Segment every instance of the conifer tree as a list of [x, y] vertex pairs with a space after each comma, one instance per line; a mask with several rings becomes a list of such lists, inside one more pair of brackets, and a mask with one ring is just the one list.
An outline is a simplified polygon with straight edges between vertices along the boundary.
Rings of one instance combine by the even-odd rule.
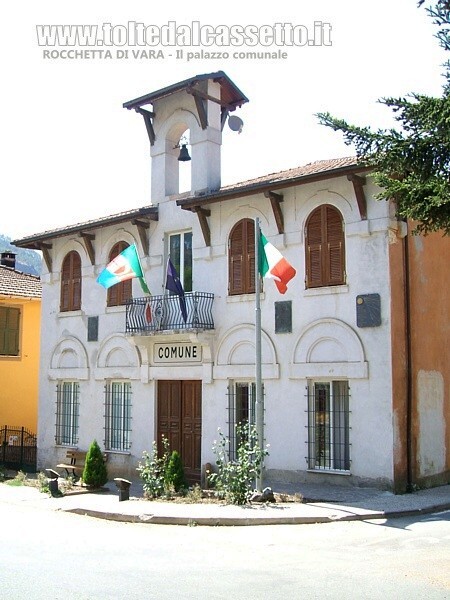
[[[416, 221], [415, 233], [425, 234], [442, 229], [445, 235], [450, 235], [450, 63], [448, 59], [443, 66], [445, 80], [442, 96], [437, 98], [413, 92], [404, 98], [383, 98], [379, 101], [393, 111], [398, 127], [374, 131], [369, 126], [363, 127], [351, 125], [343, 119], [333, 117], [330, 113], [318, 113], [319, 121], [330, 128], [343, 133], [345, 142], [354, 145], [358, 161], [363, 165], [371, 168], [374, 181], [383, 190], [377, 195], [377, 199], [395, 199], [398, 217]], [[426, 10], [439, 29], [436, 36], [441, 46], [447, 53], [450, 49], [450, 2], [441, 0]]]
[[185, 478], [184, 470], [182, 462], [181, 457], [178, 451], [173, 451], [172, 453], [165, 472], [165, 482], [166, 486], [173, 486], [175, 492], [179, 492], [183, 489], [187, 488], [187, 484]]
[[84, 471], [82, 477], [83, 482], [88, 486], [96, 487], [100, 487], [106, 484], [108, 480], [107, 470], [101, 450], [96, 440], [94, 440], [90, 446], [86, 455]]

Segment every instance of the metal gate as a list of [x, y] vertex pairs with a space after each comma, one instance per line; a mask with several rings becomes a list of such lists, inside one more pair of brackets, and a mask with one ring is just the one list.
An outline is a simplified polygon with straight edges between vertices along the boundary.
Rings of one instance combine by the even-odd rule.
[[0, 465], [8, 469], [21, 470], [30, 473], [36, 472], [37, 439], [35, 434], [23, 427], [3, 426], [0, 430]]

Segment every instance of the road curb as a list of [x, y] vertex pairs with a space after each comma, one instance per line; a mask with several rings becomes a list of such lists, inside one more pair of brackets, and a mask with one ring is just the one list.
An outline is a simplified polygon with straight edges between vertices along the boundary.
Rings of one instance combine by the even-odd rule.
[[122, 513], [106, 512], [83, 508], [62, 509], [64, 512], [119, 522], [166, 525], [201, 526], [245, 526], [309, 524], [328, 523], [333, 523], [347, 521], [360, 521], [388, 519], [413, 516], [419, 516], [432, 513], [450, 510], [450, 503], [444, 503], [422, 508], [391, 511], [376, 511], [369, 513], [340, 514], [325, 516], [295, 516], [242, 518], [244, 517], [198, 517], [154, 515], [150, 514], [129, 515]]

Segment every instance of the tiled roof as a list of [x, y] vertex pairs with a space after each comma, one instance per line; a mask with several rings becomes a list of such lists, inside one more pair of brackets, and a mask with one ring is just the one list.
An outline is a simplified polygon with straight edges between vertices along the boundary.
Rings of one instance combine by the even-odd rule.
[[364, 171], [368, 168], [358, 163], [356, 157], [346, 157], [316, 161], [305, 165], [247, 180], [234, 184], [224, 186], [215, 191], [202, 193], [178, 199], [177, 204], [183, 207], [229, 198], [256, 193], [260, 190], [276, 189], [308, 182], [312, 180], [325, 179], [356, 171]]
[[195, 86], [203, 81], [212, 80], [220, 84], [220, 101], [222, 106], [229, 107], [232, 111], [236, 107], [248, 102], [248, 99], [227, 75], [222, 71], [211, 73], [198, 75], [166, 87], [129, 101], [123, 104], [124, 108], [133, 109], [153, 102], [157, 100], [173, 94], [182, 90], [187, 90], [200, 91]]
[[15, 297], [37, 298], [41, 298], [42, 294], [42, 286], [40, 278], [33, 275], [23, 273], [6, 266], [0, 265], [0, 296]]
[[[204, 203], [213, 202], [250, 194], [269, 189], [278, 189], [307, 182], [313, 180], [330, 178], [353, 172], [368, 170], [364, 166], [357, 163], [356, 156], [316, 161], [305, 165], [247, 180], [222, 187], [218, 190], [192, 196], [188, 194], [180, 194], [177, 199], [177, 204], [183, 208], [187, 208]], [[13, 242], [16, 246], [23, 247], [36, 248], [38, 242], [49, 240], [83, 230], [89, 230], [135, 219], [148, 217], [157, 218], [158, 208], [155, 204], [142, 207], [55, 229], [28, 236]]]
[[223, 186], [219, 191], [225, 191], [229, 189], [237, 189], [244, 187], [251, 186], [260, 183], [275, 183], [295, 179], [309, 175], [316, 175], [339, 169], [346, 167], [357, 167], [357, 162], [356, 157], [346, 157], [334, 159], [320, 160], [300, 166], [248, 180], [227, 186]]
[[36, 248], [35, 242], [45, 240], [50, 240], [57, 237], [70, 234], [82, 230], [88, 230], [128, 221], [135, 219], [150, 217], [156, 217], [158, 213], [158, 207], [150, 205], [139, 208], [123, 211], [119, 213], [98, 218], [46, 231], [19, 239], [13, 241], [13, 244], [22, 247]]

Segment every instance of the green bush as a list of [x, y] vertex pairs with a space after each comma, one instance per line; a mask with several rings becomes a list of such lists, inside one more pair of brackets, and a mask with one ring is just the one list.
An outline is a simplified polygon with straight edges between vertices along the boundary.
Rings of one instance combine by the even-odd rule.
[[166, 490], [170, 490], [172, 487], [175, 492], [179, 492], [187, 488], [187, 484], [185, 478], [184, 470], [181, 458], [179, 452], [175, 450], [171, 455], [165, 471], [165, 482]]
[[146, 497], [151, 498], [159, 497], [164, 494], [166, 488], [165, 479], [165, 475], [169, 459], [169, 442], [163, 435], [162, 440], [163, 454], [159, 457], [156, 440], [152, 444], [152, 453], [150, 454], [146, 451], [143, 452], [143, 462], [139, 462], [137, 469], [139, 475], [143, 482], [143, 487]]
[[217, 495], [230, 503], [239, 505], [246, 504], [254, 488], [256, 479], [261, 474], [264, 458], [269, 454], [267, 449], [259, 446], [257, 432], [255, 426], [245, 423], [236, 425], [236, 439], [238, 443], [236, 460], [230, 462], [228, 449], [230, 440], [219, 430], [219, 440], [215, 442], [212, 449], [216, 456], [217, 472], [208, 476], [208, 480], [212, 483], [216, 490]]
[[100, 487], [106, 484], [108, 480], [107, 470], [101, 450], [96, 440], [94, 440], [90, 446], [85, 459], [85, 465], [82, 476], [82, 480], [87, 486]]

